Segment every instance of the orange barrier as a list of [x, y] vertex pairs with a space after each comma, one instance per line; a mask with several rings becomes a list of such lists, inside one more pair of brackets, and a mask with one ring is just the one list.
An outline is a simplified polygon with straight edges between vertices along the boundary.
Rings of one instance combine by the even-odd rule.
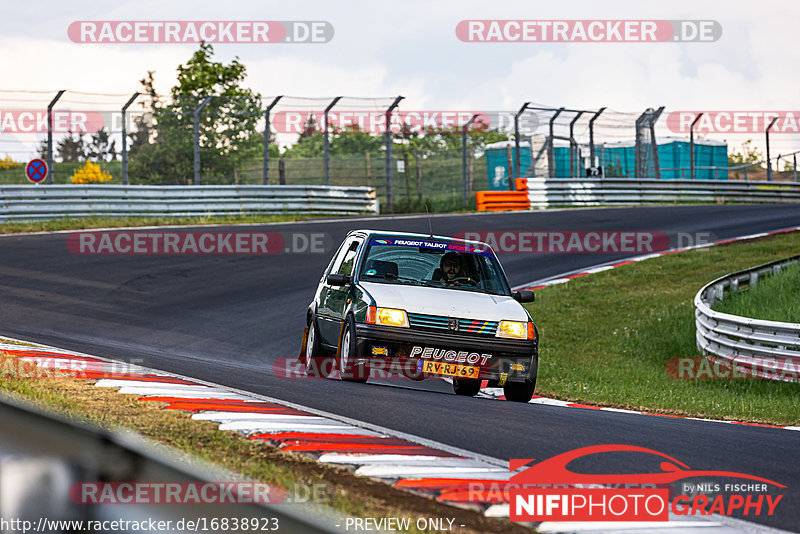
[[530, 210], [530, 205], [527, 192], [523, 191], [480, 191], [476, 193], [477, 209], [481, 211]]

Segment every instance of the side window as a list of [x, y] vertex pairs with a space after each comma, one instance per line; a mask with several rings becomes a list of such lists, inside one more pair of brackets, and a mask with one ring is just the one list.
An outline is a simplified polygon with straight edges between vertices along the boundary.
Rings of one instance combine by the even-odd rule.
[[343, 245], [337, 254], [330, 272], [332, 274], [351, 274], [355, 257], [357, 252], [358, 247], [361, 241], [357, 238], [349, 238]]
[[340, 260], [343, 256], [344, 252], [347, 248], [349, 240], [347, 242], [343, 242], [340, 246], [336, 253], [331, 259], [326, 269], [323, 274], [323, 279], [329, 274], [336, 272], [336, 268], [341, 264]]
[[359, 240], [354, 240], [348, 247], [346, 252], [343, 257], [343, 260], [336, 273], [350, 276], [352, 273], [359, 246], [362, 242]]

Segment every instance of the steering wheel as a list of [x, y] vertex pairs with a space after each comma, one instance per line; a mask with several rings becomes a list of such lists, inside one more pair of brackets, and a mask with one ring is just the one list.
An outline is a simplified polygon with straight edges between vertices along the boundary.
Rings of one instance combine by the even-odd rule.
[[455, 282], [463, 283], [474, 287], [478, 287], [478, 282], [468, 277], [457, 277], [449, 280], [447, 279], [443, 280], [444, 283], [448, 283]]

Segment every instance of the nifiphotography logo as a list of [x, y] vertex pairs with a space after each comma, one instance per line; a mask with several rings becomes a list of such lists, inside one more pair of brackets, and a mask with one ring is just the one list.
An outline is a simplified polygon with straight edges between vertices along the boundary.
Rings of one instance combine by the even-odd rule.
[[[511, 477], [509, 491], [511, 520], [528, 522], [551, 521], [668, 521], [670, 512], [678, 516], [711, 515], [773, 515], [782, 498], [782, 494], [767, 493], [770, 488], [786, 488], [783, 484], [761, 477], [732, 471], [696, 470], [668, 455], [648, 448], [619, 444], [610, 444], [579, 448], [536, 463]], [[572, 471], [567, 466], [573, 462], [581, 463], [583, 459], [599, 453], [643, 453], [658, 460], [660, 472], [633, 474], [591, 474]], [[509, 465], [512, 470], [530, 464], [533, 460], [512, 460]], [[728, 479], [724, 482], [716, 482], [718, 478]], [[691, 482], [676, 482], [695, 479]]]

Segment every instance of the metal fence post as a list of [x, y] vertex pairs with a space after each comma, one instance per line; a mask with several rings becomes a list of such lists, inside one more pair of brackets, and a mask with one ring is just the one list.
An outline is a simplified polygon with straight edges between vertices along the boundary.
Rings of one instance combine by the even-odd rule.
[[266, 109], [265, 114], [264, 150], [263, 167], [263, 185], [268, 185], [269, 165], [269, 152], [271, 123], [270, 118], [271, 111], [283, 96], [281, 95], [276, 97]]
[[797, 170], [797, 152], [793, 153], [793, 181], [796, 182], [798, 181]]
[[592, 117], [589, 122], [590, 146], [590, 165], [592, 168], [595, 164], [595, 155], [594, 132], [594, 123], [597, 118], [605, 111], [606, 107], [602, 107]]
[[60, 90], [50, 103], [47, 108], [48, 138], [47, 136], [48, 178], [48, 183], [52, 185], [54, 180], [53, 163], [53, 138], [52, 115], [52, 109], [56, 103], [64, 93], [66, 90]]
[[548, 175], [551, 179], [556, 177], [556, 166], [554, 146], [554, 123], [556, 119], [564, 109], [563, 107], [558, 109], [549, 121], [549, 136], [548, 159]]
[[199, 117], [200, 113], [213, 97], [208, 95], [193, 112], [194, 128], [194, 185], [200, 185], [200, 164], [199, 141]]
[[330, 185], [330, 177], [329, 160], [330, 156], [329, 151], [329, 140], [328, 119], [328, 115], [330, 111], [342, 97], [337, 95], [324, 111], [324, 185]]
[[654, 130], [655, 124], [666, 107], [661, 105], [650, 118], [649, 128], [653, 142], [653, 153], [654, 169], [657, 179], [661, 179], [660, 164], [659, 160], [657, 139]]
[[127, 141], [126, 114], [128, 108], [140, 94], [139, 92], [135, 92], [132, 96], [122, 108], [121, 112], [122, 124], [122, 177], [123, 185], [128, 185], [128, 164]]
[[[465, 124], [462, 129], [462, 173], [463, 199], [463, 205], [466, 209], [468, 205], [468, 192], [469, 186], [467, 164], [467, 133], [471, 124], [478, 116], [477, 114], [473, 114], [471, 118]], [[517, 158], [517, 165], [519, 161]]]
[[520, 160], [520, 143], [519, 120], [520, 116], [530, 104], [530, 102], [526, 102], [514, 116], [515, 148], [516, 152], [514, 162], [514, 178], [520, 177], [521, 170], [520, 169], [521, 165]]
[[392, 112], [404, 98], [403, 96], [398, 96], [387, 110], [385, 114], [386, 124], [385, 142], [386, 146], [386, 160], [385, 164], [386, 184], [387, 206], [387, 212], [392, 214], [393, 210], [392, 177], [392, 146], [393, 144], [391, 126], [391, 116]]
[[704, 114], [703, 112], [700, 112], [691, 124], [690, 127], [690, 179], [694, 180], [696, 179], [695, 166], [695, 153], [694, 132], [694, 128], [696, 124]]
[[769, 132], [772, 127], [778, 119], [776, 116], [770, 123], [767, 127], [765, 131], [766, 139], [767, 161], [767, 181], [772, 181], [772, 170], [770, 157], [770, 153]]
[[569, 151], [569, 170], [570, 178], [576, 177], [574, 171], [574, 165], [575, 161], [574, 154], [574, 148], [577, 144], [574, 138], [574, 125], [584, 112], [585, 111], [578, 111], [577, 114], [570, 123], [569, 128], [569, 144], [570, 142]]

